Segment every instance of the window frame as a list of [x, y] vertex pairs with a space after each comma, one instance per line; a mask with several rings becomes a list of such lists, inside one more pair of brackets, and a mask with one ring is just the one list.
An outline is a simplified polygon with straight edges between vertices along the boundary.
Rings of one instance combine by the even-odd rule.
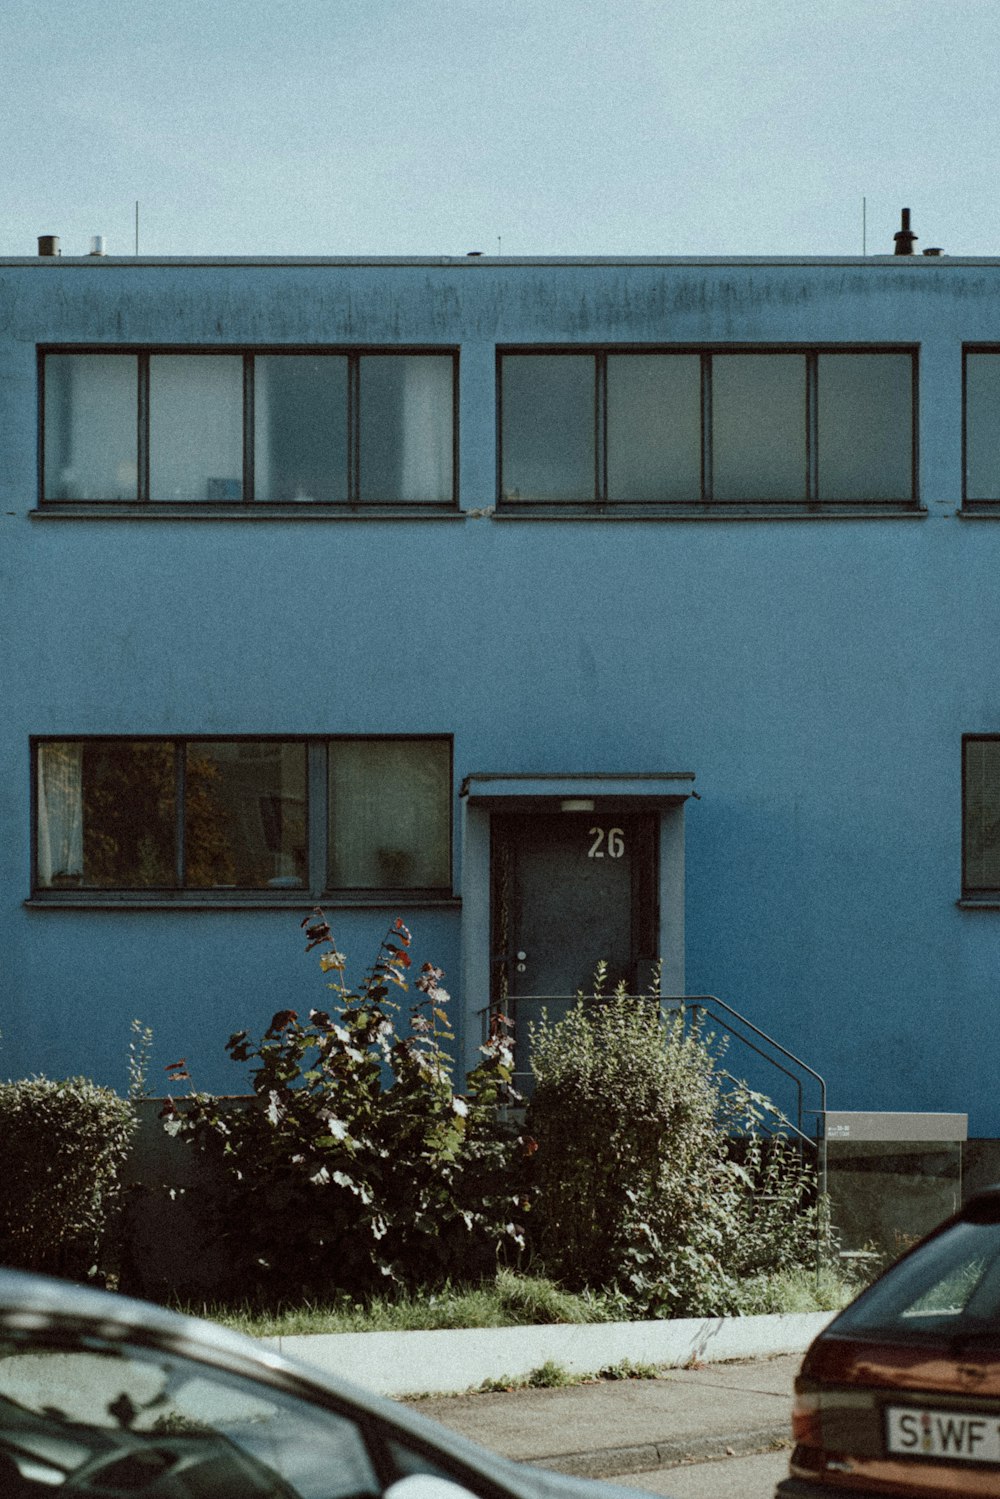
[[[455, 904], [454, 735], [438, 733], [356, 734], [206, 734], [195, 731], [183, 734], [47, 734], [30, 736], [30, 895], [25, 904], [36, 906], [246, 907], [359, 906], [415, 906]], [[168, 744], [174, 747], [176, 780], [174, 815], [176, 884], [171, 886], [53, 887], [39, 883], [38, 854], [38, 797], [40, 748], [51, 743]], [[225, 744], [302, 744], [306, 754], [305, 807], [307, 881], [296, 887], [242, 888], [180, 885], [185, 860], [183, 788], [187, 746], [206, 743]], [[328, 882], [330, 865], [329, 814], [329, 744], [336, 742], [395, 743], [438, 743], [448, 746], [448, 788], [446, 829], [447, 883], [438, 887], [331, 887]]]
[[[699, 518], [742, 516], [904, 514], [920, 513], [919, 454], [919, 345], [912, 343], [713, 343], [496, 345], [496, 512], [505, 516], [573, 516], [634, 517], [690, 515]], [[712, 359], [720, 355], [798, 355], [805, 360], [805, 427], [803, 453], [806, 475], [804, 499], [714, 500], [712, 494]], [[700, 430], [701, 444], [701, 493], [682, 500], [615, 500], [608, 497], [608, 429], [607, 358], [627, 355], [701, 356]], [[505, 496], [503, 461], [503, 361], [508, 356], [590, 355], [595, 361], [595, 483], [593, 496], [572, 501], [514, 500]], [[906, 499], [819, 499], [818, 402], [818, 372], [821, 355], [906, 355], [910, 361], [910, 494]]]
[[[360, 517], [389, 514], [451, 514], [459, 512], [459, 347], [455, 345], [350, 345], [146, 344], [82, 344], [39, 344], [37, 350], [38, 431], [37, 438], [38, 506], [41, 512], [75, 514], [93, 509], [113, 513], [167, 516], [277, 514], [284, 516], [345, 515]], [[254, 357], [278, 355], [309, 357], [335, 356], [347, 359], [347, 499], [336, 501], [267, 501], [255, 497]], [[163, 355], [200, 357], [237, 356], [243, 361], [242, 470], [242, 497], [238, 500], [158, 500], [150, 496], [150, 393], [149, 358]], [[96, 498], [73, 500], [46, 497], [45, 458], [46, 358], [65, 356], [120, 355], [137, 358], [137, 495], [124, 500]], [[451, 361], [451, 492], [446, 500], [410, 500], [390, 497], [372, 502], [360, 498], [360, 361], [364, 358], [432, 356]]]
[[1000, 906], [1000, 887], [972, 885], [968, 882], [967, 811], [967, 747], [973, 743], [990, 742], [1000, 744], [1000, 732], [974, 732], [962, 734], [961, 742], [961, 891], [959, 905], [996, 907]]
[[969, 436], [968, 425], [968, 360], [970, 355], [992, 355], [1000, 359], [1000, 343], [965, 343], [962, 347], [961, 393], [961, 509], [968, 514], [995, 514], [1000, 511], [1000, 498], [978, 498], [969, 494], [968, 487]]

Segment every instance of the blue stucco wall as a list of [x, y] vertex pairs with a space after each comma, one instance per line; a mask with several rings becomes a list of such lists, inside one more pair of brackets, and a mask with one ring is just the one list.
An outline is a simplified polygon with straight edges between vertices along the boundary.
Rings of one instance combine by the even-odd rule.
[[[456, 787], [467, 772], [695, 771], [701, 799], [687, 807], [687, 990], [721, 994], [826, 1074], [833, 1108], [969, 1111], [972, 1134], [1000, 1136], [993, 1058], [1000, 959], [1000, 911], [960, 911], [961, 733], [1000, 732], [1000, 525], [956, 516], [961, 490], [961, 344], [1000, 339], [1000, 263], [488, 263], [428, 264], [0, 263], [0, 826], [0, 1075], [85, 1073], [123, 1087], [130, 1018], [154, 1027], [157, 1066], [186, 1055], [201, 1087], [241, 1089], [221, 1049], [232, 1028], [262, 1026], [277, 1006], [323, 1003], [323, 976], [303, 951], [294, 911], [30, 910], [30, 734], [454, 733]], [[637, 342], [895, 342], [920, 345], [920, 516], [895, 519], [628, 521], [480, 519], [326, 521], [66, 520], [37, 517], [37, 343], [437, 343], [460, 346], [460, 500], [465, 510], [492, 506], [495, 492], [495, 344]], [[404, 908], [419, 954], [443, 965], [457, 990], [461, 911]], [[340, 947], [365, 961], [391, 911], [332, 910]], [[456, 995], [467, 1012], [487, 996]]]

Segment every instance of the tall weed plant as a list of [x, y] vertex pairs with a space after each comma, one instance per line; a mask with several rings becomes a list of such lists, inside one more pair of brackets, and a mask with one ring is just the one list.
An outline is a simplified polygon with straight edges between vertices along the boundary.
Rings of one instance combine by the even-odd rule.
[[815, 1176], [787, 1141], [766, 1137], [764, 1125], [780, 1124], [780, 1117], [764, 1097], [730, 1081], [714, 1038], [679, 1015], [662, 1017], [656, 1001], [601, 993], [599, 970], [596, 995], [583, 1000], [562, 1020], [533, 1027], [531, 1053], [535, 1084], [527, 1123], [536, 1148], [532, 1161], [537, 1196], [532, 1236], [544, 1270], [570, 1287], [599, 1286], [617, 1290], [633, 1311], [643, 1316], [718, 1315], [739, 1311], [743, 1277], [811, 1263], [816, 1243]]
[[[235, 1110], [216, 1097], [192, 1090], [186, 1097], [166, 1100], [164, 1127], [213, 1159], [224, 1188], [216, 1207], [216, 1233], [223, 1239], [235, 1286], [275, 1300], [343, 1291], [360, 1296], [391, 1283], [403, 1288], [492, 1273], [505, 1248], [521, 1246], [523, 1191], [519, 1186], [520, 1141], [497, 1120], [511, 1089], [513, 1054], [504, 1026], [499, 1021], [461, 1095], [455, 1090], [447, 1044], [452, 1040], [442, 970], [426, 962], [412, 980], [415, 997], [405, 1008], [399, 996], [411, 989], [410, 933], [399, 919], [389, 929], [367, 974], [352, 988], [345, 977], [347, 964], [321, 911], [305, 921], [307, 952], [317, 949], [334, 1003], [302, 1018], [293, 1010], [279, 1011], [259, 1040], [240, 1030], [228, 1039], [229, 1058], [250, 1067], [253, 1104]], [[168, 1069], [175, 1081], [189, 1079], [183, 1062]]]

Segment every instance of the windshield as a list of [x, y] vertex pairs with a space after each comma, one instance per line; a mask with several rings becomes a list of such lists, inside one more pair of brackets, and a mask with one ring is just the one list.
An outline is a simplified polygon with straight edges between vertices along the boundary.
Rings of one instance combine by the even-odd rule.
[[97, 1492], [105, 1496], [142, 1493], [145, 1499], [374, 1499], [382, 1492], [360, 1431], [353, 1420], [252, 1380], [238, 1377], [180, 1356], [126, 1346], [68, 1347], [33, 1340], [0, 1344], [0, 1493], [7, 1499], [33, 1499], [44, 1494], [60, 1499]]
[[1000, 1335], [1000, 1223], [960, 1221], [921, 1247], [888, 1272], [843, 1313], [830, 1328], [835, 1334], [849, 1336], [879, 1334], [891, 1341], [952, 1342]]

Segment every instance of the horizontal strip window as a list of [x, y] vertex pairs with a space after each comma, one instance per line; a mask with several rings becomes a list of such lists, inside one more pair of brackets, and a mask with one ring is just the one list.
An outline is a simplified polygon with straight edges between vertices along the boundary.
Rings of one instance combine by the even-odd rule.
[[233, 507], [276, 504], [309, 506], [454, 505], [456, 497], [456, 354], [452, 351], [367, 352], [53, 351], [41, 353], [41, 494], [43, 503], [109, 502]]
[[963, 366], [963, 504], [972, 507], [979, 505], [993, 509], [1000, 503], [1000, 348], [965, 348]]
[[969, 734], [962, 737], [962, 897], [968, 899], [1000, 900], [1000, 735]]
[[913, 505], [916, 500], [916, 350], [851, 349], [675, 349], [668, 351], [509, 351], [499, 354], [500, 505], [690, 506], [695, 505]]
[[33, 890], [40, 896], [78, 892], [185, 892], [219, 898], [247, 892], [330, 894], [451, 894], [452, 749], [448, 738], [101, 738], [38, 739], [33, 746], [35, 848]]

